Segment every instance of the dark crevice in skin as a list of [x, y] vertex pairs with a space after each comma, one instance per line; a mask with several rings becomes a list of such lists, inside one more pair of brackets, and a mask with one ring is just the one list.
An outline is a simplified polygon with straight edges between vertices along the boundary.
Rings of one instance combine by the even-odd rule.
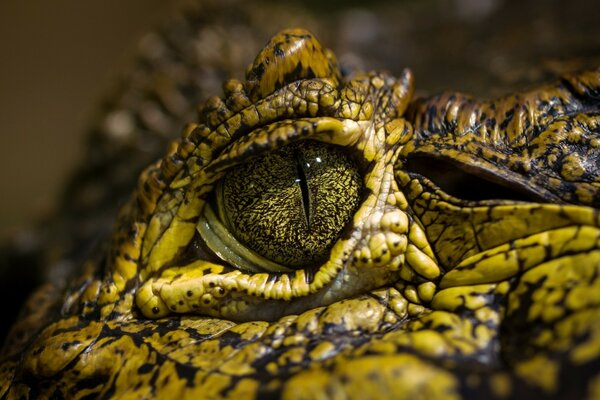
[[[539, 329], [545, 329], [544, 325], [532, 329], [532, 324], [529, 320], [528, 311], [534, 303], [533, 294], [542, 287], [548, 277], [543, 277], [535, 283], [526, 283], [526, 292], [519, 295], [519, 308], [503, 318], [499, 332], [501, 351], [500, 357], [505, 365], [512, 367], [517, 363], [526, 359], [531, 356], [536, 351], [530, 342], [535, 336]], [[511, 279], [511, 287], [514, 288], [519, 284], [520, 276]], [[506, 305], [510, 296], [517, 296], [514, 294], [509, 294], [506, 298]]]
[[448, 161], [430, 156], [418, 155], [409, 157], [403, 168], [409, 172], [416, 173], [425, 177], [441, 188], [445, 192], [457, 198], [471, 201], [492, 200], [506, 200], [528, 202], [549, 202], [532, 192], [527, 191], [523, 188], [508, 185], [498, 179], [498, 182], [494, 182], [490, 178], [480, 176], [460, 168], [453, 163]]

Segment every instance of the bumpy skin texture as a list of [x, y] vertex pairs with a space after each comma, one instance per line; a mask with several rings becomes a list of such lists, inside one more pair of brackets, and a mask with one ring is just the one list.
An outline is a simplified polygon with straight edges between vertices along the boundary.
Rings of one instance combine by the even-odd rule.
[[406, 146], [404, 154], [435, 154], [461, 164], [466, 168], [473, 168], [498, 180], [504, 181], [548, 201], [582, 204], [593, 206], [600, 204], [600, 157], [598, 133], [598, 70], [563, 77], [558, 82], [523, 93], [511, 95], [492, 101], [478, 101], [459, 93], [446, 93], [415, 104], [415, 108], [410, 118], [414, 123], [416, 134], [410, 146]]
[[[548, 396], [600, 397], [600, 249], [598, 100], [600, 71], [589, 71], [525, 93], [481, 103], [457, 94], [416, 101], [408, 109], [414, 86], [410, 71], [397, 78], [374, 72], [341, 76], [334, 56], [305, 30], [289, 30], [276, 35], [259, 54], [244, 82], [232, 80], [224, 83], [224, 96], [205, 101], [198, 122], [189, 125], [163, 158], [145, 170], [130, 201], [121, 211], [110, 245], [101, 257], [90, 258], [64, 295], [48, 285], [35, 293], [5, 348], [0, 371], [0, 396], [11, 398], [31, 397], [208, 398], [432, 398]], [[321, 265], [284, 272], [250, 271], [220, 260], [205, 246], [211, 221], [206, 213], [215, 186], [231, 167], [303, 139], [342, 146], [360, 167], [365, 191], [359, 207]], [[406, 159], [416, 153], [448, 158], [481, 175], [492, 176], [510, 185], [529, 186], [545, 202], [465, 201], [447, 195], [424, 177], [404, 170]], [[60, 309], [58, 320], [47, 320]]]

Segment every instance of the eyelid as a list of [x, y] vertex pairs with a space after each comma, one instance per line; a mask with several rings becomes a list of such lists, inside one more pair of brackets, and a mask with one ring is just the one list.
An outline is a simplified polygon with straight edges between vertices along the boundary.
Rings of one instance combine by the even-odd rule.
[[212, 173], [221, 172], [252, 157], [258, 156], [267, 151], [273, 151], [295, 141], [309, 139], [342, 146], [351, 146], [358, 142], [363, 132], [359, 122], [349, 119], [326, 117], [317, 117], [315, 118], [302, 118], [294, 120], [284, 120], [255, 130], [248, 134], [241, 140], [234, 142], [224, 149], [218, 157], [205, 167], [206, 171]]

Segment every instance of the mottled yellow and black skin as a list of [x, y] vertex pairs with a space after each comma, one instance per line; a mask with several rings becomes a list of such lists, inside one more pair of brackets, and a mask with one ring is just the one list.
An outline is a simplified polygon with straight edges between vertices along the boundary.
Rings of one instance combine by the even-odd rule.
[[411, 144], [405, 148], [404, 155], [435, 154], [497, 180], [506, 182], [545, 201], [596, 206], [600, 203], [600, 144], [598, 134], [600, 120], [598, 114], [598, 70], [564, 76], [556, 82], [526, 92], [510, 95], [490, 101], [479, 101], [459, 93], [446, 93], [414, 104], [409, 118], [413, 121], [416, 133]]
[[[342, 77], [333, 55], [305, 30], [295, 29], [277, 34], [258, 55], [244, 82], [233, 80], [224, 83], [224, 97], [206, 100], [197, 122], [189, 125], [163, 158], [145, 170], [129, 203], [122, 209], [111, 242], [99, 256], [90, 258], [64, 294], [47, 285], [34, 294], [5, 346], [0, 371], [0, 397], [12, 398], [425, 398], [600, 397], [600, 199], [599, 69], [564, 78], [557, 83], [484, 103], [454, 93], [412, 103], [413, 79], [408, 69], [398, 78], [371, 72]], [[200, 225], [209, 223], [206, 210], [214, 199], [212, 193], [229, 170], [289, 144], [308, 140], [339, 146], [357, 163], [363, 182], [361, 203], [321, 265], [284, 271], [250, 271], [219, 259], [207, 248]], [[446, 158], [476, 173], [535, 192], [539, 202], [464, 201], [445, 194], [426, 178], [405, 170], [406, 161], [413, 153]]]

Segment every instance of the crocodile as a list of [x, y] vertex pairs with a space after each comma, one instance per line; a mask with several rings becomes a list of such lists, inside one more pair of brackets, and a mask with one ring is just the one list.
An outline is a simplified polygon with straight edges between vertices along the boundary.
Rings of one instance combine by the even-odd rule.
[[[456, 92], [414, 99], [414, 77], [408, 68], [396, 76], [381, 72], [343, 71], [331, 50], [324, 48], [309, 30], [295, 28], [276, 33], [257, 55], [243, 81], [231, 79], [223, 83], [223, 95], [204, 100], [197, 115], [163, 157], [145, 168], [129, 201], [122, 207], [108, 242], [99, 245], [78, 265], [64, 290], [52, 281], [39, 288], [27, 302], [4, 347], [0, 369], [0, 396], [7, 398], [441, 398], [600, 397], [600, 321], [597, 271], [600, 267], [600, 69], [564, 75], [553, 82], [490, 100], [481, 100]], [[468, 200], [450, 195], [427, 176], [447, 167], [439, 159], [524, 193], [527, 200]], [[419, 159], [427, 164], [415, 173]]]

